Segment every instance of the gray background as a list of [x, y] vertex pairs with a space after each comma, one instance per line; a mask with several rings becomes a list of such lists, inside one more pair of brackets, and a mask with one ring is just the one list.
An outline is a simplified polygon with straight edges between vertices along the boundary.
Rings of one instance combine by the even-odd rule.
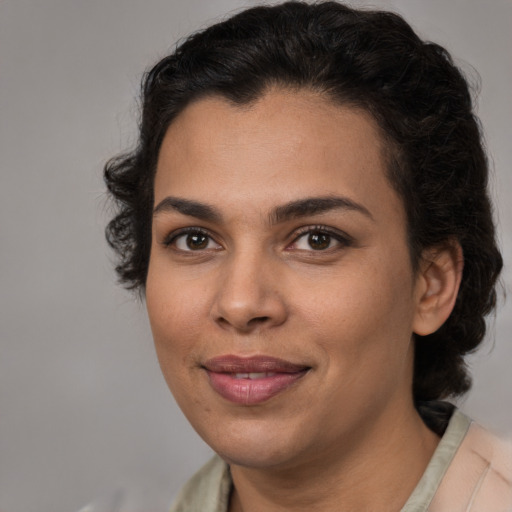
[[[115, 500], [117, 490], [126, 489], [121, 511], [163, 511], [176, 490], [209, 454], [209, 449], [201, 442], [182, 417], [164, 383], [155, 357], [143, 306], [116, 285], [103, 235], [107, 211], [101, 175], [103, 161], [135, 141], [136, 98], [141, 72], [170, 49], [174, 41], [226, 13], [256, 3], [242, 0], [0, 0], [0, 216], [1, 220], [0, 355], [0, 511], [5, 512], [73, 512], [98, 498], [96, 511], [107, 512], [108, 500]], [[512, 2], [508, 0], [374, 0], [371, 5], [395, 9], [405, 15], [423, 36], [447, 46], [473, 80], [475, 66], [482, 78], [479, 109], [496, 172], [492, 182], [507, 268], [503, 277], [510, 296], [512, 252], [511, 94], [512, 77]], [[512, 305], [502, 305], [487, 345], [471, 361], [475, 382], [473, 391], [462, 405], [465, 411], [500, 432], [512, 432], [512, 375], [509, 369], [512, 356]]]

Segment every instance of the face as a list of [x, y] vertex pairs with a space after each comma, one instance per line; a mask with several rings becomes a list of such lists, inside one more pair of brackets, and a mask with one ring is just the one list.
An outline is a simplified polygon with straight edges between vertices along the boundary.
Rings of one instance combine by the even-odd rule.
[[229, 462], [252, 467], [286, 467], [320, 457], [338, 456], [336, 450], [346, 450], [363, 437], [392, 427], [394, 419], [412, 406], [412, 333], [418, 294], [406, 240], [406, 220], [402, 202], [386, 178], [383, 144], [377, 127], [368, 114], [350, 107], [337, 105], [311, 92], [272, 91], [250, 106], [237, 107], [218, 97], [201, 99], [186, 108], [167, 130], [157, 164], [151, 253], [146, 289], [146, 301], [159, 361], [167, 383], [189, 421], [210, 446]]

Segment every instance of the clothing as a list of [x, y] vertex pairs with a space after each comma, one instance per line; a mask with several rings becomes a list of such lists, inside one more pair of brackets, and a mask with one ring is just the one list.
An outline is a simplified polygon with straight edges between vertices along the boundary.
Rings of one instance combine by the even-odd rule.
[[[500, 440], [473, 422], [456, 409], [452, 414], [442, 438], [417, 486], [400, 512], [512, 512], [512, 445]], [[227, 512], [232, 483], [228, 465], [216, 455], [186, 484], [173, 505], [170, 512]]]

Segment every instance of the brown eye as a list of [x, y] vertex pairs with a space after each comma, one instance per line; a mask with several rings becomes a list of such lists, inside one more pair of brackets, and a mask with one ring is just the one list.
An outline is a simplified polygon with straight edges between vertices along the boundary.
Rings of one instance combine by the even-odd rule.
[[314, 250], [321, 250], [325, 249], [329, 247], [331, 243], [331, 236], [325, 233], [313, 232], [308, 235], [308, 243], [310, 247]]
[[169, 240], [165, 242], [165, 245], [172, 246], [180, 251], [189, 252], [193, 251], [214, 250], [218, 250], [222, 247], [214, 241], [215, 240], [205, 232], [194, 230], [187, 230], [177, 235], [171, 236]]
[[303, 233], [297, 237], [289, 248], [294, 250], [319, 252], [323, 251], [341, 249], [349, 247], [353, 244], [351, 237], [339, 231], [334, 231], [330, 228], [326, 227], [312, 227], [309, 229], [305, 227], [300, 230]]
[[189, 249], [192, 250], [205, 249], [208, 245], [209, 237], [203, 234], [198, 233], [196, 234], [191, 234], [187, 235], [186, 240], [186, 244]]

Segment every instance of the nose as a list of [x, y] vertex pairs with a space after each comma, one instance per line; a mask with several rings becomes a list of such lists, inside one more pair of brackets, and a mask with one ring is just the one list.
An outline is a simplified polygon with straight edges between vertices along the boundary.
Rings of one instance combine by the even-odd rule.
[[265, 329], [279, 326], [285, 322], [288, 314], [284, 298], [285, 294], [279, 270], [279, 263], [260, 255], [252, 254], [240, 254], [229, 259], [220, 275], [216, 294], [212, 307], [212, 315], [216, 323], [224, 329], [230, 329], [244, 333], [249, 333], [258, 329]]

